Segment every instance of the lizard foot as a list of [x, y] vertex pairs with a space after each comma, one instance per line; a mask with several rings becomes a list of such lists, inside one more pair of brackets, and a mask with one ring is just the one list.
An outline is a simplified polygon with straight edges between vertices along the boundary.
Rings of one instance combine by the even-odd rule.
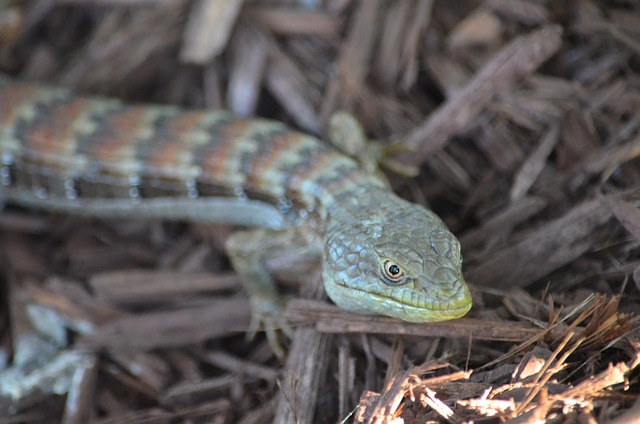
[[339, 111], [331, 115], [328, 130], [329, 140], [333, 145], [344, 153], [358, 161], [363, 169], [368, 173], [375, 176], [388, 183], [388, 181], [381, 168], [385, 169], [403, 177], [408, 178], [418, 175], [419, 168], [405, 164], [392, 158], [400, 152], [415, 150], [403, 141], [398, 139], [382, 140], [371, 140], [366, 137], [363, 129], [354, 116], [347, 112]]
[[246, 336], [247, 340], [253, 340], [259, 331], [264, 331], [270, 347], [276, 356], [280, 359], [285, 358], [285, 351], [282, 344], [282, 338], [291, 339], [293, 336], [293, 330], [284, 317], [284, 302], [279, 302], [275, 303], [272, 301], [256, 300], [252, 300], [252, 316], [249, 328]]

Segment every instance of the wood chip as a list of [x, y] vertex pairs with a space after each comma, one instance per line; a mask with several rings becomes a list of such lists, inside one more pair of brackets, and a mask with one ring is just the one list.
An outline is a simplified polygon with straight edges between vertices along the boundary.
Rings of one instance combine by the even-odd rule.
[[426, 121], [407, 136], [407, 144], [416, 149], [419, 153], [406, 154], [402, 157], [408, 164], [420, 164], [432, 153], [442, 148], [450, 138], [468, 126], [478, 115], [493, 97], [501, 91], [505, 90], [517, 81], [533, 72], [559, 48], [561, 32], [558, 26], [550, 26], [513, 41], [506, 46], [488, 63], [479, 71], [471, 82], [461, 91], [432, 113]]
[[185, 34], [184, 44], [181, 53], [181, 59], [188, 63], [203, 64], [218, 56], [226, 46], [232, 30], [244, 2], [240, 0], [198, 0], [191, 10]]
[[[328, 117], [342, 108], [356, 116], [367, 138], [389, 142], [394, 156], [380, 158], [383, 170], [404, 170], [400, 164], [424, 165], [417, 176], [386, 175], [401, 196], [432, 208], [459, 238], [475, 306], [465, 318], [440, 323], [410, 324], [388, 318], [352, 315], [329, 304], [313, 284], [319, 258], [292, 251], [268, 259], [266, 267], [291, 299], [286, 316], [293, 330], [293, 340], [280, 339], [288, 358], [276, 359], [263, 331], [248, 341], [249, 305], [223, 247], [234, 227], [122, 219], [101, 221], [25, 209], [9, 203], [0, 210], [0, 279], [5, 282], [0, 312], [0, 416], [12, 422], [203, 422], [252, 424], [272, 422], [505, 422], [635, 422], [640, 318], [639, 197], [640, 171], [639, 15], [630, 2], [493, 0], [456, 2], [426, 0], [384, 1], [252, 1], [62, 0], [54, 2], [0, 2], [0, 73], [133, 102], [169, 104], [189, 108], [227, 108], [240, 115], [276, 119], [298, 130], [326, 136]], [[12, 171], [0, 160], [0, 193]]]

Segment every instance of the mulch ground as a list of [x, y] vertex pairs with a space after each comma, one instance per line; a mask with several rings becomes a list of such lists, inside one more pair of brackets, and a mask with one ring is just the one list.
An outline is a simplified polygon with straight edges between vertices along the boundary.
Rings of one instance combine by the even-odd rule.
[[[315, 261], [287, 253], [268, 264], [294, 296], [286, 316], [295, 329], [285, 362], [274, 357], [263, 334], [248, 342], [245, 337], [250, 315], [249, 305], [222, 248], [231, 228], [198, 224], [84, 219], [7, 206], [0, 213], [0, 423], [166, 423], [369, 422], [373, 423], [476, 422], [630, 423], [639, 415], [640, 239], [640, 8], [636, 1], [413, 0], [237, 1], [60, 0], [51, 2], [0, 2], [0, 70], [22, 79], [36, 80], [136, 102], [170, 103], [193, 108], [230, 109], [242, 115], [269, 117], [323, 137], [330, 113], [343, 109], [357, 116], [369, 137], [389, 142], [402, 140], [403, 148], [381, 162], [398, 193], [437, 212], [462, 242], [466, 278], [472, 288], [475, 308], [463, 319], [431, 325], [406, 324], [389, 318], [353, 316], [323, 300]], [[398, 170], [414, 169], [413, 177], [397, 175]]]

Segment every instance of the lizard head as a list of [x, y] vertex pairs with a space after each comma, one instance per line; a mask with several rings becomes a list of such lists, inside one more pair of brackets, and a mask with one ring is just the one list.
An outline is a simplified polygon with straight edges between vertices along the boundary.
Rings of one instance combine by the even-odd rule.
[[359, 217], [347, 214], [331, 223], [326, 234], [323, 264], [323, 275], [328, 296], [339, 306], [354, 313], [380, 314], [411, 322], [437, 322], [461, 317], [469, 311], [472, 305], [471, 295], [463, 277], [461, 268], [462, 262], [459, 242], [436, 215], [421, 207], [394, 197], [394, 204], [387, 206], [382, 202], [373, 217]]

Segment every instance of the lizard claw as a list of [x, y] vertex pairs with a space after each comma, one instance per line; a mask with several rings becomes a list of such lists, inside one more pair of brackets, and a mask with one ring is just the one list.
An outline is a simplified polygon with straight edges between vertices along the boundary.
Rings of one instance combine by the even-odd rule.
[[420, 172], [419, 167], [403, 163], [393, 158], [396, 154], [404, 152], [413, 152], [417, 150], [409, 145], [402, 139], [390, 139], [385, 141], [381, 140], [374, 140], [370, 142], [373, 153], [379, 166], [395, 174], [405, 178], [411, 178], [417, 176]]
[[252, 318], [246, 336], [247, 340], [253, 340], [259, 331], [264, 331], [270, 347], [276, 356], [282, 360], [285, 356], [285, 351], [282, 345], [283, 334], [285, 339], [291, 339], [293, 336], [293, 330], [284, 317], [284, 305], [280, 302], [276, 303], [269, 301], [256, 300], [252, 302]]
[[416, 150], [400, 139], [380, 140], [371, 140], [366, 137], [362, 128], [354, 116], [347, 112], [339, 111], [330, 116], [329, 129], [329, 139], [332, 144], [344, 153], [358, 161], [363, 169], [368, 173], [375, 176], [388, 183], [388, 181], [381, 168], [385, 169], [406, 178], [414, 177], [419, 174], [419, 168], [405, 164], [393, 159], [393, 156], [400, 152]]

